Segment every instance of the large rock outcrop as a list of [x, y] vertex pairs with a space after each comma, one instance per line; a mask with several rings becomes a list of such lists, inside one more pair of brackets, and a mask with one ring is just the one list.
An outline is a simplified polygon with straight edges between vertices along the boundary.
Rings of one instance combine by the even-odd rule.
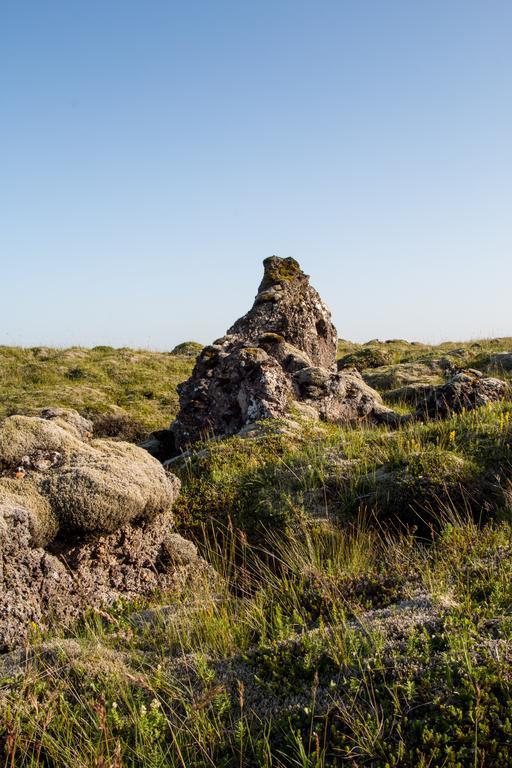
[[[287, 417], [294, 408], [314, 417], [339, 423], [345, 423], [365, 418], [378, 422], [394, 422], [396, 415], [383, 405], [380, 395], [366, 384], [357, 371], [336, 371], [337, 334], [328, 309], [294, 258], [281, 259], [274, 256], [265, 260], [263, 278], [251, 310], [233, 325], [224, 336], [202, 350], [190, 379], [179, 386], [180, 410], [171, 428], [173, 448], [175, 453], [201, 439], [235, 434], [250, 424], [262, 419]], [[160, 433], [149, 447], [162, 457], [165, 435]], [[171, 444], [167, 439], [168, 452]]]
[[44, 411], [40, 417], [12, 416], [0, 423], [0, 650], [23, 644], [32, 622], [45, 629], [51, 621], [66, 622], [78, 616], [89, 606], [108, 605], [119, 599], [149, 594], [155, 590], [179, 589], [207, 568], [191, 547], [172, 531], [172, 506], [179, 492], [180, 482], [145, 451], [127, 443], [92, 438], [90, 423], [73, 411], [54, 409]]

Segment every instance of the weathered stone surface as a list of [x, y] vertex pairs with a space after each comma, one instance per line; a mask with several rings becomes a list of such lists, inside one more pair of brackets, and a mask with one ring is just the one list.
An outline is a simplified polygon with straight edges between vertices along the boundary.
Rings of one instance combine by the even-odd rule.
[[45, 629], [51, 621], [66, 622], [80, 615], [87, 606], [107, 605], [119, 599], [149, 594], [155, 590], [181, 589], [185, 583], [207, 569], [192, 545], [172, 533], [172, 506], [179, 492], [180, 482], [145, 451], [130, 444], [108, 440], [90, 440], [90, 434], [75, 411], [43, 411], [47, 418], [12, 416], [0, 424], [0, 649], [7, 649], [23, 643], [32, 622]]
[[241, 340], [247, 342], [259, 342], [260, 338], [267, 334], [277, 334], [287, 342], [307, 355], [312, 365], [330, 368], [335, 364], [337, 347], [337, 332], [332, 322], [330, 312], [315, 289], [310, 286], [308, 276], [304, 274], [295, 260], [290, 258], [281, 259], [274, 256], [264, 261], [264, 276], [259, 288], [253, 307], [228, 330], [228, 334], [237, 336]]
[[81, 438], [88, 438], [92, 436], [94, 429], [93, 422], [85, 418], [72, 409], [67, 409], [54, 407], [43, 409], [41, 413], [42, 418], [49, 421], [53, 421], [65, 429], [74, 428]]
[[452, 413], [458, 413], [484, 406], [491, 402], [495, 402], [505, 397], [509, 388], [507, 384], [500, 379], [485, 377], [480, 371], [469, 369], [457, 373], [445, 384], [433, 388], [431, 392], [418, 406], [415, 414], [417, 419], [433, 419], [444, 418]]
[[[258, 420], [287, 417], [294, 405], [310, 409], [321, 419], [343, 423], [365, 418], [392, 423], [396, 418], [395, 414], [383, 405], [380, 395], [366, 384], [356, 371], [336, 371], [337, 335], [329, 311], [295, 260], [272, 257], [264, 261], [264, 276], [252, 308], [229, 329], [227, 334], [202, 350], [190, 379], [178, 387], [181, 409], [171, 428], [175, 453], [201, 439], [235, 434]], [[144, 445], [162, 459], [162, 439], [154, 437]]]

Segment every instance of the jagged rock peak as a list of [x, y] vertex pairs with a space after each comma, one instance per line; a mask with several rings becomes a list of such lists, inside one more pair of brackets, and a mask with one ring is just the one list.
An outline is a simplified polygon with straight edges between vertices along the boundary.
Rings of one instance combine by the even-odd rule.
[[311, 364], [331, 369], [335, 364], [337, 348], [337, 331], [332, 322], [330, 312], [318, 293], [309, 283], [309, 276], [304, 273], [295, 259], [272, 256], [264, 260], [264, 275], [251, 310], [241, 318], [228, 330], [228, 334], [253, 343], [258, 342], [261, 336], [272, 333], [277, 334], [309, 357]]

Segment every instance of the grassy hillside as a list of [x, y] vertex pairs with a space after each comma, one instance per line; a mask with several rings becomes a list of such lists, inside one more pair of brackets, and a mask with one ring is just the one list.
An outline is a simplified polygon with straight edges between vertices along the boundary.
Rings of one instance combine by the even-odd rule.
[[186, 355], [100, 346], [91, 349], [75, 348], [64, 349], [0, 347], [0, 418], [16, 413], [34, 414], [46, 406], [71, 407], [84, 414], [114, 413], [120, 408], [147, 431], [167, 427], [177, 411], [176, 385], [188, 377], [193, 365], [193, 358]]
[[[491, 768], [512, 765], [512, 399], [429, 424], [409, 423], [396, 430], [366, 426], [349, 429], [310, 423], [272, 423], [256, 435], [206, 444], [171, 467], [184, 483], [175, 511], [177, 528], [194, 539], [222, 579], [205, 583], [177, 605], [170, 594], [92, 614], [68, 631], [42, 637], [37, 627], [26, 650], [0, 658], [0, 745], [8, 766], [131, 766], [320, 768], [334, 766]], [[176, 411], [175, 383], [189, 375], [192, 359], [169, 354], [106, 349], [43, 351], [2, 348], [0, 352], [0, 402], [2, 413], [35, 412], [44, 405], [67, 405], [89, 413], [122, 408], [146, 430], [167, 425]], [[512, 338], [432, 347], [399, 341], [355, 345], [340, 341], [341, 364], [357, 367], [394, 407], [410, 411], [421, 388], [440, 382], [453, 367], [475, 367], [506, 379], [511, 375], [491, 364], [494, 353], [512, 350]]]

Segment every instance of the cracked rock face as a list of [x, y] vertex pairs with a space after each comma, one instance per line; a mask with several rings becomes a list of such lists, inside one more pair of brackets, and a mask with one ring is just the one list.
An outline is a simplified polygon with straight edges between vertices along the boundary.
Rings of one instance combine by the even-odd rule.
[[249, 312], [233, 324], [225, 336], [202, 350], [190, 379], [179, 386], [180, 410], [171, 430], [174, 440], [174, 451], [178, 452], [201, 439], [232, 435], [258, 420], [287, 417], [294, 407], [311, 416], [338, 423], [346, 423], [362, 418], [391, 423], [396, 419], [394, 412], [384, 406], [378, 393], [366, 385], [358, 371], [336, 371], [337, 334], [328, 309], [295, 260], [274, 257], [264, 260], [264, 275], [253, 305]]
[[156, 590], [179, 590], [200, 573], [206, 574], [207, 566], [198, 556], [194, 546], [172, 532], [172, 506], [179, 493], [180, 482], [145, 451], [128, 443], [91, 439], [90, 425], [74, 411], [55, 409], [42, 412], [41, 417], [12, 416], [0, 423], [0, 651], [24, 644], [31, 625], [46, 629], [52, 622], [65, 623], [79, 616], [87, 607], [111, 604], [119, 599], [151, 594]]

